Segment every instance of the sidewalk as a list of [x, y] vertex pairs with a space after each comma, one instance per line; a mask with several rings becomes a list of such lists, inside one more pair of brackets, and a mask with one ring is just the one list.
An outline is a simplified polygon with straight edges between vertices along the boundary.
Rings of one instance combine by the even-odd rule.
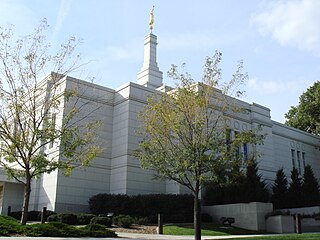
[[[122, 238], [128, 240], [135, 240], [139, 239], [144, 240], [193, 240], [195, 236], [185, 236], [167, 235], [145, 234], [128, 233], [124, 233], [120, 232], [122, 233], [116, 233], [118, 234], [118, 238], [94, 238], [90, 237], [78, 238], [53, 237], [0, 237], [0, 240], [119, 240]], [[230, 236], [202, 236], [202, 240], [221, 239], [226, 239], [241, 238], [248, 237], [263, 236], [267, 236], [265, 235], [234, 235]]]
[[[194, 238], [194, 236], [187, 235], [183, 236], [171, 235], [164, 235], [150, 234], [146, 234], [126, 233], [117, 233], [119, 238], [140, 239], [160, 240], [193, 240]], [[202, 236], [202, 240], [221, 239], [229, 239], [238, 238], [251, 237], [264, 236], [268, 236], [266, 235], [230, 235], [226, 236]]]

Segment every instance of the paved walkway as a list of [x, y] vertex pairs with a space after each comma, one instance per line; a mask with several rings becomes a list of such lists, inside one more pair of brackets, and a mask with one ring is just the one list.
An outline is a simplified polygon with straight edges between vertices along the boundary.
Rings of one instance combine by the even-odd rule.
[[[165, 235], [147, 234], [125, 233], [116, 233], [118, 234], [118, 238], [94, 238], [90, 237], [82, 238], [74, 238], [48, 237], [0, 237], [0, 240], [119, 240], [122, 238], [128, 240], [138, 240], [136, 239], [147, 240], [193, 240], [195, 236], [181, 236]], [[243, 238], [244, 237], [265, 236], [267, 235], [234, 235], [232, 236], [202, 236], [202, 240], [221, 239]]]

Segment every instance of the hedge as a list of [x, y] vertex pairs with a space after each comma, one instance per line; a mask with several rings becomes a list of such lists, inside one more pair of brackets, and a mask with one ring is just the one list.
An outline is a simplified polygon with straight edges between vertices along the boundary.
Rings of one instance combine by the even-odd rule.
[[133, 216], [148, 217], [152, 223], [157, 222], [157, 215], [160, 211], [163, 214], [165, 222], [170, 222], [174, 223], [179, 222], [193, 222], [193, 196], [189, 194], [182, 195], [166, 194], [160, 194], [138, 195], [130, 196], [122, 194], [114, 195], [116, 194], [102, 194], [102, 193], [91, 197], [89, 200], [90, 211], [95, 214], [107, 214], [111, 212], [117, 215], [128, 215]]

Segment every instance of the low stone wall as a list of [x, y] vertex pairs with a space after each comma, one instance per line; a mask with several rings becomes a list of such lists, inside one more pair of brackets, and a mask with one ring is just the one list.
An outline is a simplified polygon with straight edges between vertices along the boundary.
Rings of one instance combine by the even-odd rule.
[[295, 231], [294, 220], [293, 216], [283, 215], [277, 215], [275, 216], [271, 216], [266, 219], [266, 228], [267, 232], [276, 233], [294, 233]]
[[214, 222], [219, 222], [221, 217], [231, 217], [235, 218], [235, 223], [232, 225], [242, 228], [252, 230], [266, 230], [266, 223], [265, 216], [269, 213], [273, 211], [273, 207], [272, 203], [251, 202], [251, 203], [226, 204], [224, 205], [202, 206], [202, 212], [208, 214], [212, 217]]

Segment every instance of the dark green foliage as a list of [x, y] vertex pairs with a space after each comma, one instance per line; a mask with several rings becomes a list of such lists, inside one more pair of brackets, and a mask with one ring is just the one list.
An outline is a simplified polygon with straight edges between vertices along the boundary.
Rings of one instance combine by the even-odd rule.
[[52, 223], [42, 224], [35, 224], [29, 225], [25, 228], [27, 229], [25, 233], [27, 236], [42, 237], [78, 237], [82, 236], [82, 231], [77, 228], [64, 223], [56, 222], [50, 222]]
[[300, 96], [299, 104], [295, 107], [291, 106], [290, 110], [285, 115], [286, 120], [285, 124], [302, 130], [316, 135], [320, 134], [320, 126], [319, 122], [320, 116], [320, 81], [317, 81]]
[[50, 215], [47, 219], [48, 222], [59, 222], [60, 220], [59, 219], [59, 215], [57, 214], [52, 214], [54, 215]]
[[90, 222], [90, 224], [95, 224], [104, 225], [106, 227], [111, 227], [112, 223], [112, 220], [110, 218], [106, 217], [93, 217]]
[[23, 236], [42, 237], [116, 237], [115, 232], [107, 229], [102, 225], [90, 224], [82, 228], [79, 228], [72, 226], [59, 222], [52, 222], [44, 224], [40, 224], [22, 225], [15, 219], [11, 217], [0, 215], [0, 236], [9, 236], [18, 234]]
[[302, 186], [302, 192], [304, 197], [304, 201], [303, 202], [305, 207], [310, 206], [314, 206], [319, 204], [320, 203], [320, 199], [319, 186], [318, 182], [314, 175], [314, 174], [310, 165], [307, 165], [304, 169], [304, 178]]
[[107, 229], [106, 229], [104, 225], [94, 224], [90, 224], [86, 226], [82, 228], [81, 228], [83, 237], [84, 236], [97, 237], [115, 237], [117, 236], [115, 232], [111, 230]]
[[[41, 219], [41, 217], [42, 211], [29, 211], [28, 214], [27, 221], [40, 221]], [[14, 211], [16, 212], [11, 212], [10, 216], [18, 220], [20, 220], [22, 215], [22, 211]], [[46, 219], [51, 215], [56, 214], [55, 212], [48, 210], [46, 212]]]
[[[53, 211], [49, 210], [47, 210], [44, 217], [46, 222], [48, 218], [48, 217], [55, 214], [58, 214]], [[41, 221], [41, 219], [42, 211], [39, 211], [38, 218], [39, 220], [37, 221]], [[28, 217], [29, 219], [29, 214]]]
[[242, 179], [236, 183], [234, 183], [222, 186], [209, 183], [206, 184], [206, 190], [204, 198], [205, 205], [224, 204], [228, 204], [244, 202], [244, 178], [240, 178]]
[[127, 215], [121, 215], [113, 217], [113, 224], [118, 226], [121, 227], [126, 228], [130, 228], [133, 223], [133, 218]]
[[283, 168], [282, 168], [278, 170], [276, 174], [276, 178], [274, 184], [272, 188], [273, 194], [271, 198], [271, 201], [273, 204], [274, 209], [281, 209], [286, 207], [287, 206], [288, 196], [288, 182], [284, 173]]
[[19, 234], [23, 232], [24, 226], [21, 226], [19, 222], [15, 218], [2, 215], [0, 215], [0, 236], [8, 236], [11, 234]]
[[287, 202], [287, 206], [290, 208], [299, 207], [303, 207], [303, 202], [302, 185], [302, 181], [301, 177], [300, 177], [297, 169], [295, 168], [293, 168], [291, 172], [291, 181], [288, 190], [288, 199], [290, 199], [291, 200]]
[[139, 217], [135, 216], [137, 217], [133, 217], [134, 224], [141, 225], [146, 225], [150, 223], [150, 219], [147, 217]]
[[58, 222], [65, 223], [71, 225], [75, 225], [78, 223], [77, 219], [77, 215], [73, 213], [62, 213], [58, 214], [55, 214], [48, 217], [48, 222]]
[[10, 215], [12, 217], [18, 220], [20, 220], [22, 215], [22, 211], [13, 211], [15, 212], [11, 212]]
[[245, 196], [244, 198], [245, 202], [268, 202], [269, 198], [269, 193], [267, 189], [266, 185], [262, 179], [261, 181], [261, 175], [258, 174], [258, 169], [257, 164], [256, 162], [252, 162], [248, 164], [246, 172], [246, 177], [244, 185]]
[[157, 215], [159, 212], [163, 213], [165, 222], [193, 222], [193, 196], [191, 195], [156, 194], [144, 195], [137, 195], [133, 196], [123, 195], [103, 194], [99, 194], [90, 198], [89, 203], [91, 212], [95, 214], [105, 214], [112, 212], [118, 215], [123, 214], [132, 216], [149, 217], [151, 223], [157, 223]]
[[237, 203], [258, 202], [269, 202], [269, 193], [265, 183], [261, 178], [261, 175], [258, 174], [258, 168], [256, 162], [252, 161], [253, 162], [248, 163], [245, 176], [240, 175], [229, 184], [220, 186], [213, 183], [207, 183], [206, 188], [204, 199], [206, 205], [225, 204]]
[[94, 217], [97, 217], [93, 214], [88, 214], [81, 213], [77, 214], [77, 224], [80, 225], [85, 225], [89, 224]]

